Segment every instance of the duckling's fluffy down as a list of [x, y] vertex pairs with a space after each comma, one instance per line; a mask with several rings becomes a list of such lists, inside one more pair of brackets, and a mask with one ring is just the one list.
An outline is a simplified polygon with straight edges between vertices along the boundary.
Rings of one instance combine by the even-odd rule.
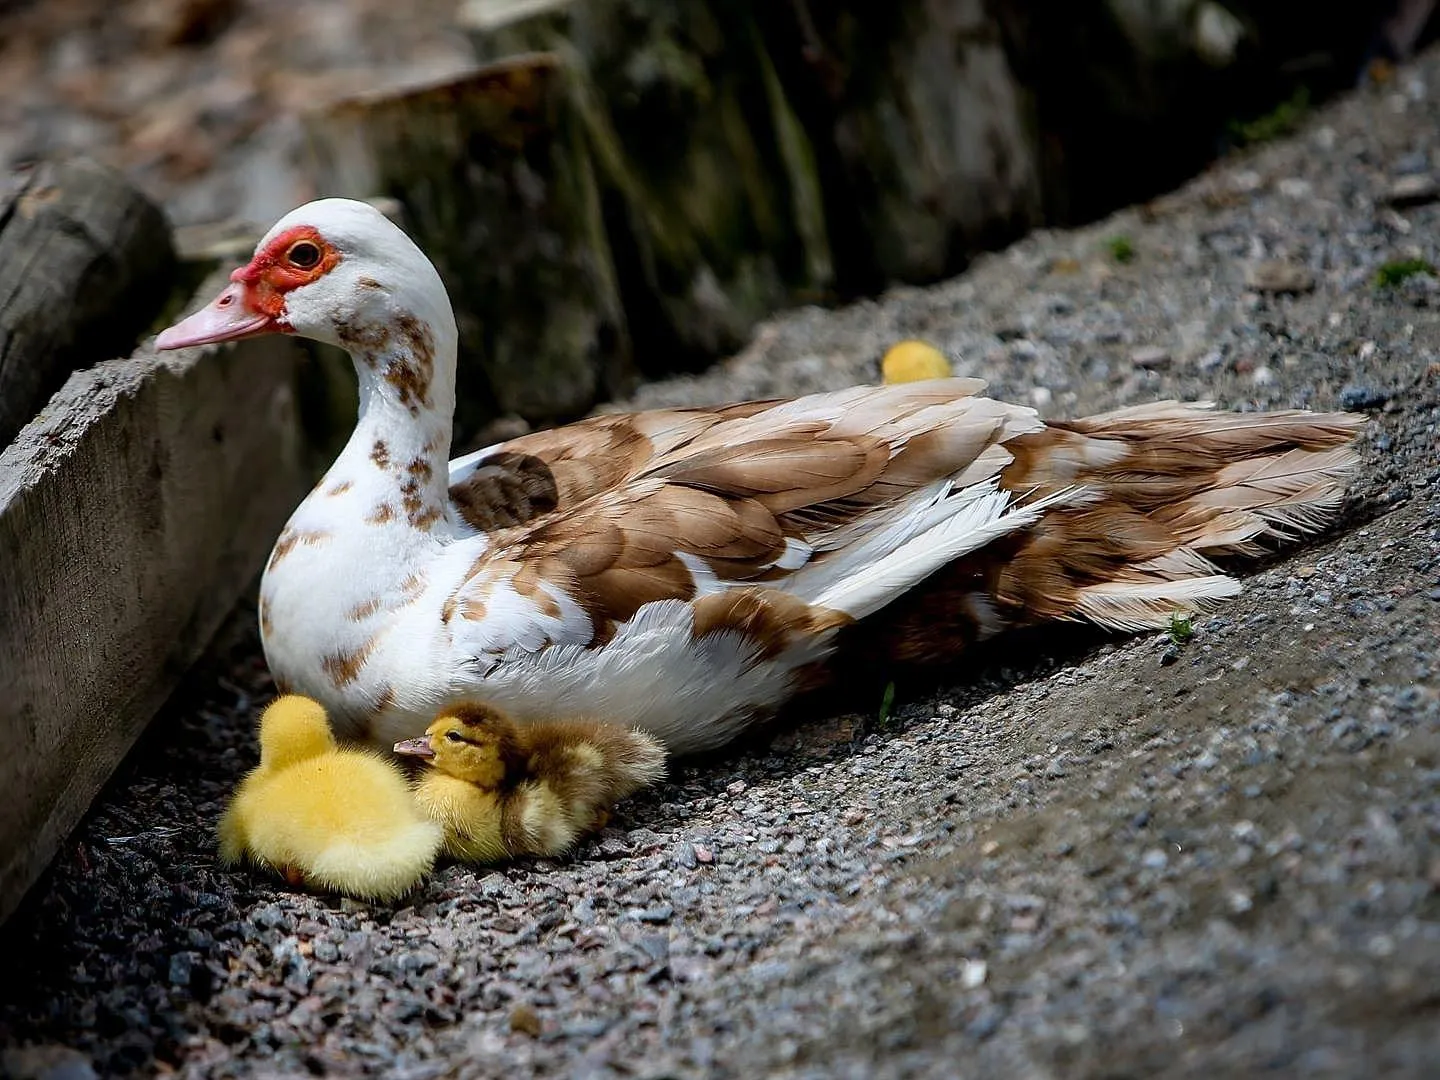
[[310, 884], [357, 897], [386, 901], [401, 896], [415, 885], [433, 865], [444, 837], [441, 826], [423, 818], [399, 771], [379, 756], [362, 750], [337, 750], [279, 768], [260, 768], [245, 779], [218, 827], [222, 859], [233, 863], [245, 858], [287, 874], [297, 874]]

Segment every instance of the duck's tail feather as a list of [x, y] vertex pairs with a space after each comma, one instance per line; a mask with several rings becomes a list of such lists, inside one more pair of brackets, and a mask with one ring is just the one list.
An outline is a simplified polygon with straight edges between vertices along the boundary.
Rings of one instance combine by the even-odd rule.
[[1241, 590], [1213, 559], [1256, 556], [1268, 547], [1313, 533], [1331, 523], [1343, 504], [1346, 480], [1359, 461], [1354, 445], [1365, 416], [1309, 413], [1214, 414], [1206, 406], [1163, 403], [1055, 424], [1005, 443], [1016, 459], [1000, 473], [1000, 490], [1050, 500], [1079, 487], [1086, 495], [1052, 504], [1035, 522], [953, 562], [885, 614], [892, 655], [902, 659], [934, 659], [1007, 628], [1051, 620], [1087, 621], [1125, 632], [1167, 626], [1173, 616], [1203, 613]]

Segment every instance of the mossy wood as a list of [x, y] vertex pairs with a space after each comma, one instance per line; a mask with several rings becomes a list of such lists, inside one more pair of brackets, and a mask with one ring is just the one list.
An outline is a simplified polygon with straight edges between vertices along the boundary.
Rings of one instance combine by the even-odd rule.
[[997, 17], [984, 0], [842, 0], [833, 4], [802, 0], [779, 4], [756, 1], [752, 5], [788, 100], [814, 143], [836, 255], [847, 288], [870, 291], [898, 282], [927, 283], [959, 270], [977, 251], [1003, 245], [1039, 222], [1040, 180], [1032, 122], [1023, 87], [1012, 72]]
[[[259, 570], [283, 522], [304, 494], [311, 476], [297, 414], [296, 343], [279, 336], [158, 357], [149, 351], [74, 373], [40, 416], [0, 456], [0, 741], [6, 748], [0, 759], [0, 920], [10, 913], [87, 809], [90, 802]], [[200, 290], [207, 299], [224, 286], [218, 274]]]
[[781, 307], [830, 295], [833, 271], [813, 148], [782, 89], [759, 29], [747, 5], [672, 4], [664, 0], [614, 0], [610, 2], [479, 0], [466, 6], [463, 17], [480, 58], [492, 60], [515, 48], [544, 48], [563, 56], [570, 74], [570, 98], [605, 194], [606, 216], [637, 356], [649, 374], [661, 374], [714, 358], [742, 347], [756, 323]]
[[517, 413], [535, 422], [572, 418], [630, 384], [630, 345], [602, 221], [599, 193], [580, 134], [565, 103], [564, 74], [555, 56], [530, 54], [458, 78], [399, 92], [346, 100], [311, 116], [307, 121], [312, 168], [321, 191], [355, 197], [391, 195], [404, 206], [403, 224], [436, 264], [450, 289], [462, 335], [457, 426], [463, 438], [496, 414]]

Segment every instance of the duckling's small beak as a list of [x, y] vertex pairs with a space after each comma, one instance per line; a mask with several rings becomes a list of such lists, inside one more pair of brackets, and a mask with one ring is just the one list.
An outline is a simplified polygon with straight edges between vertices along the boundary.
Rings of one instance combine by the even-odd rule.
[[420, 737], [396, 742], [393, 747], [394, 753], [406, 756], [412, 756], [427, 760], [435, 758], [435, 754], [429, 736]]

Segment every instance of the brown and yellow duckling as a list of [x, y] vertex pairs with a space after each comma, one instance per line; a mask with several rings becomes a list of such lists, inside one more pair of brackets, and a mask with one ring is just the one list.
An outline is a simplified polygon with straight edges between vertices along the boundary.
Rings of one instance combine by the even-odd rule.
[[446, 850], [453, 857], [467, 861], [486, 862], [525, 855], [555, 856], [566, 852], [583, 834], [603, 828], [613, 804], [662, 776], [666, 756], [661, 744], [645, 733], [598, 722], [558, 721], [521, 725], [489, 706], [473, 704], [446, 711], [430, 725], [425, 736], [396, 743], [394, 752], [422, 759], [426, 765], [415, 784], [414, 795], [423, 813], [444, 826]]

